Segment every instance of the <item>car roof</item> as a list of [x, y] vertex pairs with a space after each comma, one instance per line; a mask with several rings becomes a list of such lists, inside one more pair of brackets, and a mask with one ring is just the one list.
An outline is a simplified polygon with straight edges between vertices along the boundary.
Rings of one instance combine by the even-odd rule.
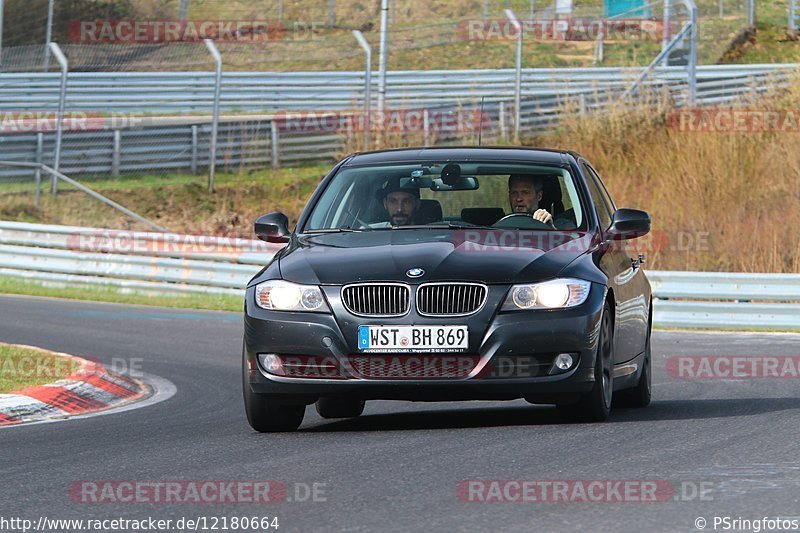
[[445, 161], [449, 160], [472, 161], [526, 161], [559, 165], [567, 163], [571, 158], [577, 159], [581, 157], [576, 152], [538, 148], [482, 146], [483, 147], [436, 147], [428, 148], [424, 147], [384, 150], [354, 154], [344, 161], [343, 166], [368, 165], [373, 164], [411, 162], [423, 160], [430, 161]]

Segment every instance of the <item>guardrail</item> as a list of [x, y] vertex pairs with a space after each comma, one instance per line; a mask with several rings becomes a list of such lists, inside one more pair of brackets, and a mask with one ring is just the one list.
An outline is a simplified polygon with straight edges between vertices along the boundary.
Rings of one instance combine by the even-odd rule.
[[[91, 131], [66, 131], [63, 136], [60, 157], [60, 170], [69, 175], [112, 175], [170, 171], [201, 172], [209, 166], [212, 125], [209, 116], [127, 117], [118, 124], [110, 117], [89, 117]], [[288, 166], [335, 160], [345, 149], [345, 133], [328, 129], [316, 131], [304, 124], [296, 128], [291, 121], [303, 122], [301, 110], [293, 113], [221, 116], [215, 162], [218, 167], [228, 170]], [[526, 135], [543, 131], [563, 116], [568, 107], [575, 113], [600, 113], [630, 87], [632, 69], [537, 69], [526, 74], [520, 113], [520, 128]], [[397, 99], [392, 105], [409, 105], [397, 95], [414, 95], [412, 112], [456, 115], [466, 109], [477, 110], [481, 104], [478, 96], [489, 95], [481, 113], [487, 123], [482, 134], [486, 142], [510, 138], [514, 122], [512, 71], [453, 71], [447, 78], [447, 87], [440, 73], [420, 72], [414, 81], [397, 74], [404, 84], [414, 83], [415, 91], [393, 93]], [[741, 97], [788, 85], [795, 65], [763, 65], [700, 67], [696, 102], [701, 105], [723, 105]], [[0, 155], [7, 160], [42, 163], [53, 159], [55, 150], [55, 132], [12, 133], [0, 136]], [[662, 86], [679, 106], [686, 105], [685, 75], [678, 67], [657, 68], [644, 84], [653, 87]], [[477, 141], [477, 132], [460, 131], [450, 132], [438, 130], [434, 137], [427, 131], [418, 132], [424, 144], [470, 143]], [[316, 108], [330, 106], [328, 111], [313, 113], [316, 121], [328, 115], [349, 116], [354, 112], [334, 109], [346, 102], [315, 100]], [[322, 73], [312, 80], [307, 73], [285, 74], [286, 89], [292, 83], [315, 84], [324, 80]], [[0, 167], [0, 178], [28, 178], [29, 172]], [[241, 79], [258, 80], [261, 73], [250, 73]], [[4, 88], [0, 85], [0, 110], [4, 104]], [[320, 88], [336, 94], [336, 85]], [[154, 101], [155, 111], [161, 110], [159, 101]], [[486, 85], [476, 86], [473, 76]], [[297, 86], [295, 92], [302, 95], [303, 87]], [[99, 73], [74, 73], [94, 76]]]
[[[214, 100], [215, 72], [69, 72], [65, 110], [89, 111], [98, 113], [137, 112], [160, 115], [182, 113], [211, 113]], [[358, 71], [326, 72], [222, 72], [220, 112], [256, 111], [261, 112], [298, 109], [325, 110], [355, 109], [364, 99], [365, 85], [364, 72]], [[454, 105], [467, 100], [479, 100], [483, 97], [486, 102], [514, 101], [515, 69], [388, 71], [386, 79], [386, 108]], [[602, 67], [577, 69], [557, 68], [523, 68], [521, 75], [521, 98], [534, 98], [544, 95], [554, 96], [576, 92], [601, 91], [609, 88], [625, 90], [641, 73], [642, 68]], [[57, 110], [60, 85], [60, 73], [0, 73], [0, 111]], [[728, 86], [728, 96], [741, 96], [743, 88], [755, 87], [766, 76], [791, 72], [799, 67], [795, 64], [755, 64], [751, 65], [705, 65], [697, 67], [698, 103], [703, 101], [705, 89], [722, 81]], [[684, 67], [656, 67], [646, 83], [685, 89], [686, 72]], [[371, 95], [374, 110], [378, 99], [377, 80], [373, 80]]]
[[649, 271], [647, 274], [657, 299], [654, 303], [656, 324], [666, 327], [693, 328], [752, 329], [800, 330], [800, 274], [765, 274], [696, 272]]
[[245, 239], [143, 232], [79, 227], [44, 225], [13, 222], [0, 222], [0, 274], [51, 283], [96, 285], [97, 284], [158, 293], [210, 293], [241, 294], [246, 282], [268, 262], [281, 246]]
[[[0, 276], [11, 276], [59, 285], [102, 285], [161, 294], [190, 293], [215, 293], [241, 296], [248, 280], [269, 262], [281, 246], [246, 239], [139, 232], [7, 222], [0, 222]], [[655, 298], [654, 324], [661, 327], [747, 330], [762, 329], [800, 331], [800, 274], [769, 274], [647, 271]]]

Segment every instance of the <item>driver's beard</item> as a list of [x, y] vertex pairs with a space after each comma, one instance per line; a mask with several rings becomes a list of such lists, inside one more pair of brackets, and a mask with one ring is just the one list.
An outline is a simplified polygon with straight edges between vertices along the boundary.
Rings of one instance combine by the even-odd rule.
[[392, 225], [396, 226], [401, 224], [408, 225], [412, 223], [411, 217], [407, 215], [391, 215], [391, 221]]

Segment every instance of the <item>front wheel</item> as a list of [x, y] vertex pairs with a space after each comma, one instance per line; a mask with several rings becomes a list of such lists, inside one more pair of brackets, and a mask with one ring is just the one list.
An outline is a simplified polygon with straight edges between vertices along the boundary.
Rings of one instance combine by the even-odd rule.
[[287, 432], [294, 431], [301, 425], [305, 412], [305, 405], [283, 405], [267, 397], [253, 392], [248, 382], [248, 372], [246, 358], [243, 367], [243, 392], [245, 409], [248, 422], [252, 428], [259, 432]]
[[573, 420], [591, 422], [599, 422], [604, 421], [608, 418], [610, 413], [613, 393], [613, 325], [610, 305], [606, 302], [602, 312], [600, 332], [595, 360], [595, 381], [591, 391], [581, 396], [577, 403], [557, 406], [560, 413], [568, 419]]
[[651, 334], [651, 329], [648, 329], [642, 372], [636, 386], [634, 388], [622, 391], [618, 395], [619, 405], [624, 407], [639, 408], [647, 407], [651, 403], [652, 391], [652, 367], [651, 344], [650, 340]]

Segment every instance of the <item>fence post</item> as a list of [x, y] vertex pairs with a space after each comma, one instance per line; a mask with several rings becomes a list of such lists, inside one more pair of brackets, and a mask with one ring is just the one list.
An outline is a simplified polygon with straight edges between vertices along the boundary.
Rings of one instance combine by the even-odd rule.
[[379, 84], [378, 107], [378, 113], [383, 114], [385, 106], [386, 88], [387, 49], [388, 33], [388, 0], [381, 0], [381, 22], [380, 35], [379, 58]]
[[427, 107], [423, 109], [423, 146], [430, 146], [430, 120], [429, 111]]
[[506, 9], [505, 13], [510, 22], [515, 28], [517, 32], [516, 41], [517, 41], [516, 52], [515, 90], [515, 107], [514, 130], [514, 142], [519, 144], [520, 136], [521, 100], [521, 76], [522, 54], [522, 27], [518, 19], [511, 9]]
[[329, 28], [332, 29], [334, 28], [335, 20], [335, 0], [329, 0]]
[[121, 130], [115, 129], [113, 132], [113, 139], [112, 162], [112, 177], [119, 177], [120, 171], [120, 163], [121, 141]]
[[756, 0], [748, 0], [748, 24], [750, 27], [754, 27], [757, 21], [756, 18], [756, 3], [755, 5]]
[[353, 34], [357, 41], [364, 51], [365, 55], [365, 77], [364, 100], [364, 136], [363, 140], [364, 146], [364, 150], [368, 151], [370, 147], [371, 119], [371, 47], [359, 30], [353, 30]]
[[38, 132], [36, 136], [36, 142], [35, 161], [37, 165], [34, 173], [35, 183], [35, 207], [40, 208], [41, 188], [41, 170], [43, 147], [43, 132]]
[[191, 125], [191, 157], [190, 168], [192, 174], [197, 174], [198, 168], [198, 125]]
[[186, 20], [187, 16], [188, 6], [188, 0], [180, 0], [179, 5], [179, 13], [178, 17], [180, 21], [182, 21]]
[[280, 168], [279, 149], [279, 135], [277, 122], [273, 118], [270, 123], [270, 127], [271, 139], [270, 143], [271, 157], [271, 166], [274, 170]]
[[[59, 172], [63, 130], [63, 118], [65, 110], [66, 90], [68, 70], [68, 62], [57, 43], [51, 42], [48, 47], [61, 67], [61, 75], [56, 130], [55, 152], [54, 155], [53, 170]], [[56, 176], [52, 174], [51, 179], [51, 192], [55, 195], [58, 191], [58, 182]]]
[[216, 159], [218, 126], [219, 120], [219, 111], [221, 91], [222, 65], [222, 59], [220, 54], [212, 39], [205, 38], [204, 42], [207, 48], [213, 57], [215, 62], [215, 77], [214, 94], [212, 118], [212, 126], [210, 146], [208, 188], [210, 193], [214, 193], [214, 186]]
[[595, 42], [595, 47], [593, 57], [593, 66], [604, 63], [604, 28], [601, 26], [598, 36]]
[[499, 101], [499, 115], [498, 119], [500, 132], [501, 136], [501, 139], [506, 140], [507, 138], [507, 133], [505, 105], [505, 101]]
[[2, 39], [3, 28], [4, 6], [4, 0], [0, 0], [0, 66], [2, 63]]
[[[694, 107], [696, 103], [697, 83], [697, 77], [696, 73], [697, 67], [698, 45], [698, 16], [696, 4], [693, 0], [684, 0], [690, 15], [691, 26], [690, 35], [690, 51], [687, 74], [688, 80], [688, 103], [690, 107]], [[755, 0], [751, 0], [753, 3]]]
[[[54, 0], [48, 0], [48, 10], [46, 28], [44, 58], [44, 71], [49, 70], [49, 62], [51, 50], [50, 45], [52, 38], [53, 11], [54, 9]], [[55, 183], [55, 178], [53, 178], [53, 182]]]
[[791, 35], [795, 35], [797, 32], [797, 9], [796, 0], [789, 0], [789, 31]]

